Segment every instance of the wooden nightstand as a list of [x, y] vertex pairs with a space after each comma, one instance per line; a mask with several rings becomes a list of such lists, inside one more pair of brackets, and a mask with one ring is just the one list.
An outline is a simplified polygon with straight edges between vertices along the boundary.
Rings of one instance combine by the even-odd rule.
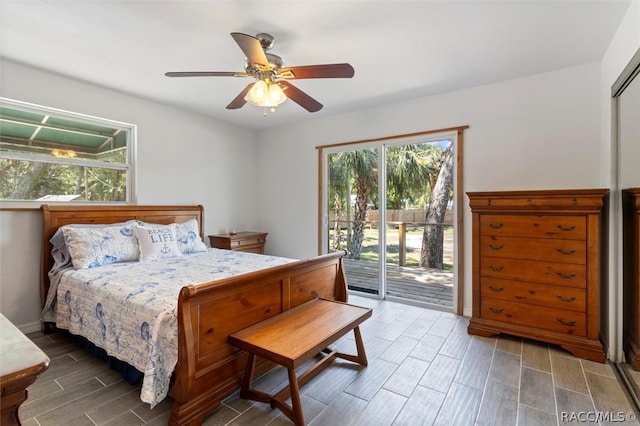
[[239, 232], [235, 234], [230, 234], [210, 235], [209, 238], [211, 247], [230, 250], [264, 254], [264, 246], [268, 233], [256, 232], [252, 232]]

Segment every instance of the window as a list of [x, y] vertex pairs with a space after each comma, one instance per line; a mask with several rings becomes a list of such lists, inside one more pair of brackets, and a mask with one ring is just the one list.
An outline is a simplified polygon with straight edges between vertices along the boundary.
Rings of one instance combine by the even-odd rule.
[[129, 203], [133, 201], [133, 157], [136, 129], [134, 125], [54, 109], [7, 99], [0, 97], [0, 201], [69, 202]]

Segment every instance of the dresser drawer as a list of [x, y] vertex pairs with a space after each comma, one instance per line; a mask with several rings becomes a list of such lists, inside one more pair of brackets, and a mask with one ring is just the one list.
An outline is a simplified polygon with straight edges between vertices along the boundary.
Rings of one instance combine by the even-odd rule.
[[580, 264], [586, 264], [586, 241], [566, 239], [562, 240], [558, 239], [510, 237], [490, 235], [484, 235], [480, 237], [480, 250], [481, 254], [497, 257], [513, 258], [520, 259], [532, 259], [556, 262]]
[[523, 303], [511, 302], [497, 299], [487, 298], [483, 298], [481, 302], [481, 317], [488, 319], [527, 326], [540, 329], [570, 334], [578, 336], [586, 336], [587, 329], [586, 318], [586, 313], [557, 309], [541, 306], [534, 306]]
[[562, 310], [569, 310], [579, 312], [586, 312], [586, 291], [582, 288], [533, 283], [487, 278], [483, 278], [481, 285], [481, 294], [482, 298], [490, 298], [550, 307]]
[[572, 239], [583, 240], [586, 238], [586, 220], [584, 216], [528, 215], [495, 215], [488, 214], [480, 216], [480, 235], [496, 235], [541, 238]]
[[521, 281], [561, 285], [584, 288], [586, 285], [586, 269], [585, 265], [527, 260], [504, 258], [484, 256], [480, 256], [480, 276]]

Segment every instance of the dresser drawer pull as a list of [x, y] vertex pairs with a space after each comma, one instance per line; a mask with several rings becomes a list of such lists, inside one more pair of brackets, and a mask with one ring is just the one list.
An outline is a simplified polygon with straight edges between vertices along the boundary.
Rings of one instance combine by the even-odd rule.
[[557, 271], [557, 275], [561, 277], [561, 278], [568, 279], [574, 278], [577, 275], [574, 273], [565, 273], [561, 271]]
[[504, 247], [503, 244], [499, 244], [493, 245], [495, 244], [489, 244], [489, 247], [494, 250], [499, 250], [503, 248]]
[[492, 312], [496, 314], [502, 313], [504, 309], [502, 308], [494, 308], [493, 306], [489, 306], [488, 309]]
[[494, 292], [499, 293], [497, 292], [502, 292], [504, 289], [504, 287], [494, 287], [491, 285], [489, 285], [489, 289]]
[[503, 270], [503, 265], [499, 265], [495, 266], [493, 264], [489, 264], [488, 266], [492, 271], [496, 271], [497, 272]]
[[561, 295], [557, 295], [557, 297], [560, 301], [565, 302], [572, 302], [576, 300], [576, 297], [574, 296], [572, 296], [568, 298], [566, 298]]
[[557, 321], [566, 326], [574, 326], [576, 322], [576, 320], [572, 320], [566, 321], [561, 318], [557, 318]]
[[503, 227], [505, 225], [502, 223], [495, 223], [491, 222], [487, 225], [491, 228], [495, 229], [499, 229]]
[[557, 248], [556, 251], [561, 254], [564, 255], [570, 255], [575, 254], [576, 250], [577, 249], [569, 249]]
[[561, 230], [566, 232], [574, 230], [576, 227], [576, 225], [565, 226], [563, 225], [557, 225], [557, 228]]

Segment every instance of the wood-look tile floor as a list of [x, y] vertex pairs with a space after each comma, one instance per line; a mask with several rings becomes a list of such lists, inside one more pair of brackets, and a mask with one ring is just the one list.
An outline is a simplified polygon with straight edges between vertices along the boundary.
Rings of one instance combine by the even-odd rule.
[[[617, 377], [613, 366], [579, 359], [554, 346], [511, 337], [485, 338], [467, 335], [468, 319], [449, 313], [351, 295], [350, 303], [372, 307], [374, 315], [361, 326], [369, 363], [366, 368], [341, 360], [336, 361], [301, 389], [305, 420], [311, 426], [376, 425], [560, 425], [567, 423], [586, 424], [639, 424], [628, 420], [636, 414]], [[23, 425], [167, 425], [171, 402], [169, 397], [153, 409], [139, 401], [139, 386], [130, 386], [103, 363], [77, 347], [63, 334], [45, 335], [34, 333], [28, 336], [51, 357], [50, 367], [29, 390], [29, 400], [19, 409]], [[292, 423], [278, 410], [272, 410], [269, 405], [239, 399], [235, 393], [204, 421], [202, 425], [283, 425]], [[279, 368], [259, 379], [255, 387], [267, 391], [277, 390], [287, 382], [286, 370]], [[337, 343], [341, 351], [356, 351], [351, 332]]]

